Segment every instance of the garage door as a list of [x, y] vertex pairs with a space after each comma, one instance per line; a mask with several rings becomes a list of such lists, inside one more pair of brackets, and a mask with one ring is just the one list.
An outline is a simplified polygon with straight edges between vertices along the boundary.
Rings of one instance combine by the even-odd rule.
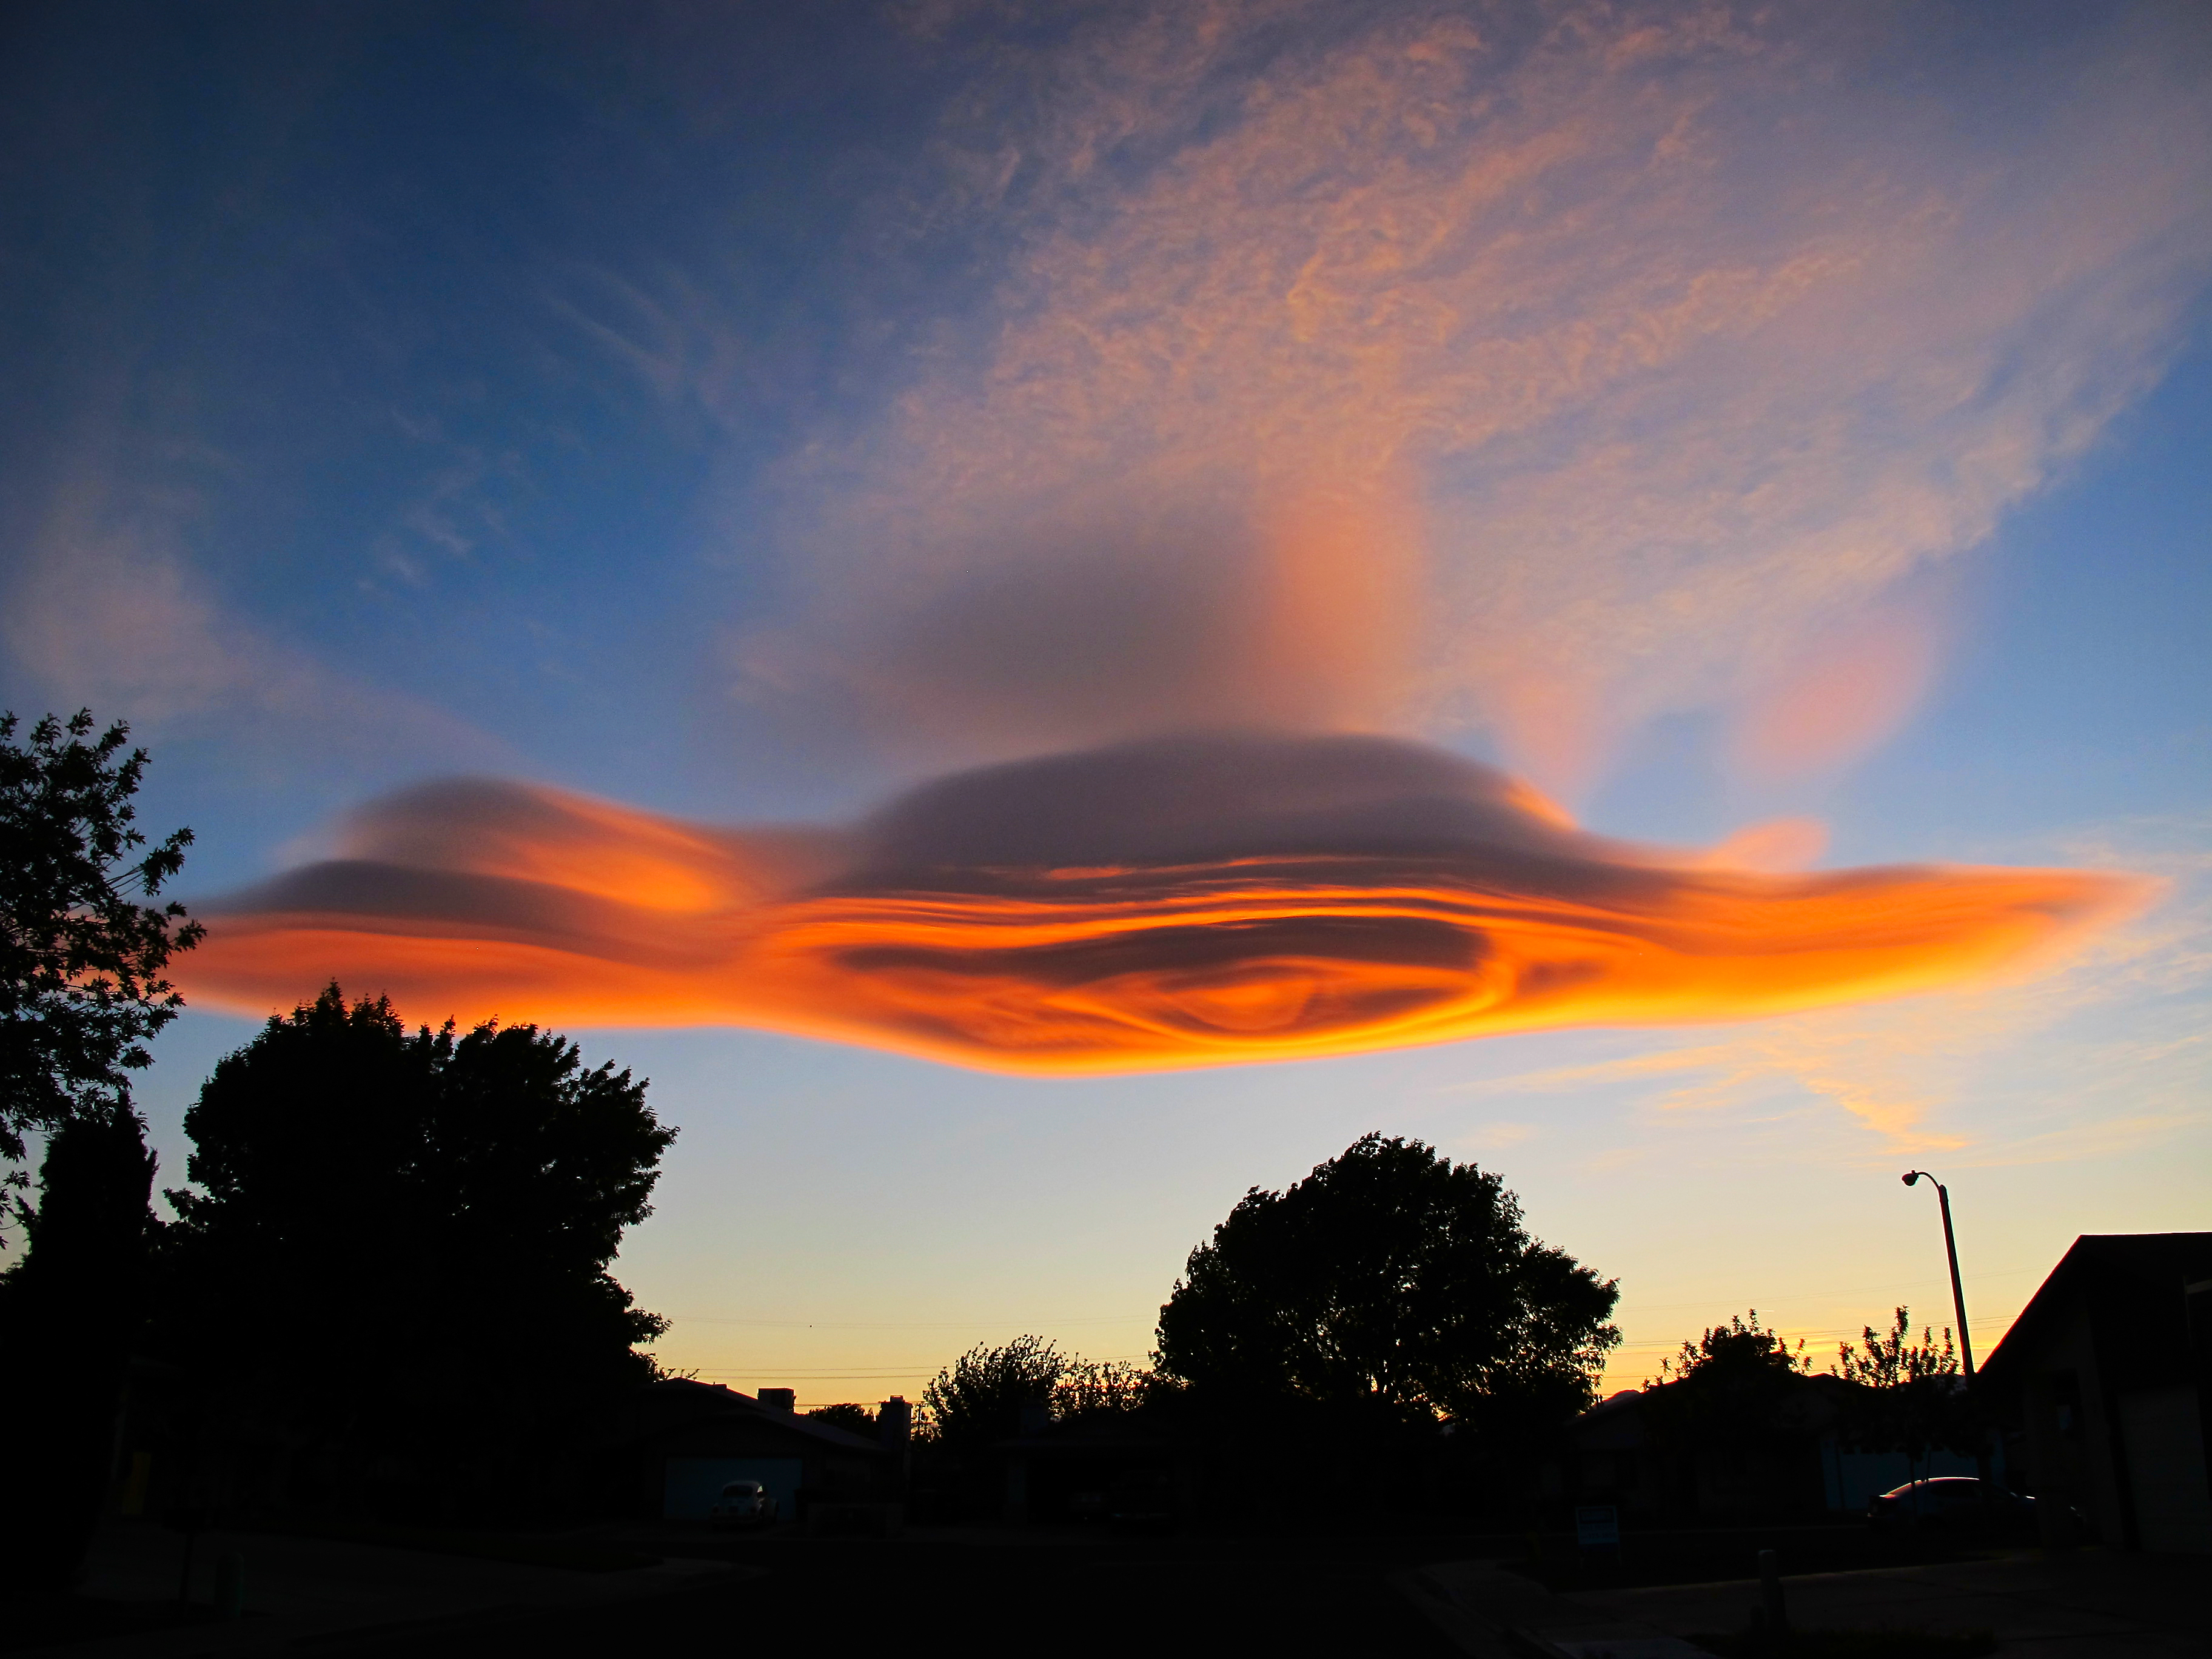
[[2150, 1551], [2212, 1553], [2212, 1495], [2208, 1495], [2207, 1471], [2196, 1389], [2185, 1388], [2122, 1393], [2118, 1403], [2122, 1436], [2142, 1547]]

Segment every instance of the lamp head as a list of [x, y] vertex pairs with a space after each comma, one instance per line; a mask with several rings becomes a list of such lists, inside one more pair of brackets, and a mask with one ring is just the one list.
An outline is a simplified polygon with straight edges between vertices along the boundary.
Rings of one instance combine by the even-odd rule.
[[1903, 1183], [1908, 1187], [1915, 1186], [1923, 1172], [1912, 1170], [1905, 1173], [1902, 1177]]

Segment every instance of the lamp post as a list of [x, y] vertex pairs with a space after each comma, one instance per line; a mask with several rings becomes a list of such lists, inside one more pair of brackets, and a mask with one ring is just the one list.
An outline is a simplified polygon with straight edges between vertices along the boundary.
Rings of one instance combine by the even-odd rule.
[[1903, 1184], [1911, 1188], [1924, 1177], [1936, 1186], [1942, 1213], [1964, 1373], [1971, 1380], [1976, 1373], [1967, 1326], [1966, 1316], [1947, 1188], [1929, 1172], [1916, 1170], [1906, 1172], [1902, 1177]]

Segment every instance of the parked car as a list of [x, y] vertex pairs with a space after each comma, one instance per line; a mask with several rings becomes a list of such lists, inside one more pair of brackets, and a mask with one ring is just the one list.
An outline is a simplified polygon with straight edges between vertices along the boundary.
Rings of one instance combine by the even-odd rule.
[[2035, 1500], [1972, 1476], [1942, 1476], [1916, 1480], [1869, 1499], [1869, 1522], [1884, 1530], [1978, 1531], [2032, 1534], [2035, 1531]]
[[773, 1524], [777, 1517], [777, 1501], [758, 1480], [741, 1480], [726, 1483], [709, 1510], [709, 1521], [712, 1525], [734, 1528], [763, 1527]]

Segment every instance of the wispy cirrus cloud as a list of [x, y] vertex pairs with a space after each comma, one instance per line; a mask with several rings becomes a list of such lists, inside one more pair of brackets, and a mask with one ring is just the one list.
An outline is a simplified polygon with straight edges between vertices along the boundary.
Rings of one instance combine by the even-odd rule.
[[282, 642], [222, 601], [183, 547], [180, 526], [191, 518], [191, 501], [133, 490], [113, 483], [108, 468], [82, 467], [64, 477], [47, 495], [46, 510], [0, 586], [0, 639], [14, 686], [58, 708], [88, 706], [104, 716], [125, 716], [143, 736], [217, 735], [246, 746], [418, 765], [428, 756], [453, 763], [500, 763], [513, 759], [507, 747], [430, 702], [336, 672], [310, 652]]
[[[784, 479], [800, 568], [796, 615], [738, 651], [736, 686], [757, 703], [844, 699], [888, 741], [993, 755], [1232, 716], [1352, 728], [1487, 729], [1542, 780], [1571, 788], [1625, 728], [1668, 709], [1781, 706], [1740, 747], [1758, 763], [1805, 766], [1849, 755], [1897, 722], [1929, 674], [1929, 652], [1878, 609], [1902, 581], [1966, 550], [2067, 465], [2161, 370], [2212, 252], [2212, 148], [2198, 25], [2156, 7], [2116, 14], [2058, 52], [1984, 37], [1931, 40], [1912, 77], [1913, 13], [1856, 26], [1818, 6], [1400, 6], [1360, 11], [1261, 3], [1106, 9], [1054, 47], [1001, 48], [947, 138], [948, 201], [998, 215], [1008, 263], [988, 312], [953, 326], [879, 425], [793, 459]], [[1844, 673], [1820, 651], [1856, 626], [1881, 640]], [[1114, 651], [1071, 649], [1091, 616]], [[927, 14], [940, 35], [968, 14]]]

